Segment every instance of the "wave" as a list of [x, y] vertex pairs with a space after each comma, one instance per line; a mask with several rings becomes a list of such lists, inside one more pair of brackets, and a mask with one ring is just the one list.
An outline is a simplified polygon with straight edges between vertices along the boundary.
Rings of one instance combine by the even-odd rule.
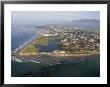
[[40, 63], [40, 62], [32, 60], [27, 60], [21, 59], [14, 57], [10, 58], [14, 61], [19, 62], [29, 62]]
[[28, 60], [31, 62], [40, 63], [40, 62], [32, 60]]
[[[29, 60], [21, 59], [14, 57], [10, 58], [14, 61], [21, 63], [22, 62], [31, 62], [39, 64], [42, 63], [38, 61], [34, 60]], [[47, 64], [51, 66], [55, 64], [52, 63], [46, 62], [41, 62], [43, 63]], [[57, 63], [56, 64], [62, 64], [59, 62]]]
[[10, 58], [14, 61], [19, 62], [25, 62], [22, 60], [14, 57]]

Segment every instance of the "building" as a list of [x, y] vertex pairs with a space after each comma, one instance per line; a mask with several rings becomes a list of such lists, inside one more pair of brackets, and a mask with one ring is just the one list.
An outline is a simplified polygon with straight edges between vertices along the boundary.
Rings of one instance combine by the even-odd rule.
[[65, 55], [65, 51], [56, 50], [52, 52], [52, 54], [58, 56]]

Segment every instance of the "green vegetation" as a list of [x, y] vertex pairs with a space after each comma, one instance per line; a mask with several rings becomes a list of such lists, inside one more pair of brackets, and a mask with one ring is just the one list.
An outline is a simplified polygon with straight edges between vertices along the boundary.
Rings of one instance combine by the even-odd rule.
[[33, 44], [38, 45], [48, 45], [49, 41], [49, 38], [42, 36], [38, 37], [33, 43]]
[[30, 44], [22, 49], [20, 52], [21, 55], [35, 55], [39, 53], [39, 49], [38, 48], [37, 49], [35, 45], [31, 43], [32, 44]]
[[[67, 54], [90, 54], [94, 53], [94, 54], [99, 52], [100, 50], [97, 48], [86, 48], [85, 46], [81, 47], [72, 46], [75, 44], [67, 45], [65, 45], [62, 43], [59, 44], [60, 50], [66, 51], [64, 52]], [[81, 46], [82, 46], [82, 45], [81, 44]]]

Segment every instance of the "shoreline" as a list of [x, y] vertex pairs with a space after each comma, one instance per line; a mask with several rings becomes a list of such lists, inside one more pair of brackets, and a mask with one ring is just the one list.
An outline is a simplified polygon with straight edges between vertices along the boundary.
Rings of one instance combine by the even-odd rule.
[[[32, 56], [34, 57], [30, 56], [32, 57], [18, 57], [11, 59], [13, 60], [19, 62], [30, 62], [41, 63], [45, 64], [50, 65], [60, 64], [66, 61], [68, 64], [68, 62], [72, 62], [78, 59], [79, 60], [85, 60], [83, 59], [93, 57], [94, 59], [94, 56], [99, 56], [100, 59], [100, 54], [93, 54], [95, 55], [90, 55], [86, 56], [88, 55], [84, 56], [56, 56], [58, 57], [54, 56], [54, 57], [46, 55]], [[17, 61], [17, 60], [21, 60], [22, 61]], [[15, 59], [16, 60], [14, 60], [14, 59]]]
[[[57, 55], [51, 55], [52, 57], [78, 57], [87, 56], [91, 56], [101, 54], [99, 53], [94, 53], [90, 54], [71, 54], [59, 55], [55, 56]], [[50, 55], [49, 55], [49, 56], [50, 56]]]
[[32, 57], [36, 57], [40, 55], [42, 56], [55, 57], [75, 57], [88, 56], [99, 55], [100, 53], [100, 51], [96, 51], [98, 52], [85, 53], [81, 53], [77, 54], [79, 53], [73, 54], [69, 54], [65, 53], [61, 54], [53, 54], [53, 52], [39, 52], [39, 54], [31, 55], [21, 55], [17, 54], [18, 57], [29, 57], [27, 58]]

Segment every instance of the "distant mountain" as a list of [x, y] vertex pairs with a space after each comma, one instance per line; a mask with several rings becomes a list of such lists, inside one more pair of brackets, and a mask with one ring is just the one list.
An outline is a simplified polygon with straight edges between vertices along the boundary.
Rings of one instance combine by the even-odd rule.
[[93, 19], [81, 19], [77, 20], [73, 20], [74, 23], [74, 21], [77, 22], [75, 21], [80, 22], [99, 22], [101, 20]]

